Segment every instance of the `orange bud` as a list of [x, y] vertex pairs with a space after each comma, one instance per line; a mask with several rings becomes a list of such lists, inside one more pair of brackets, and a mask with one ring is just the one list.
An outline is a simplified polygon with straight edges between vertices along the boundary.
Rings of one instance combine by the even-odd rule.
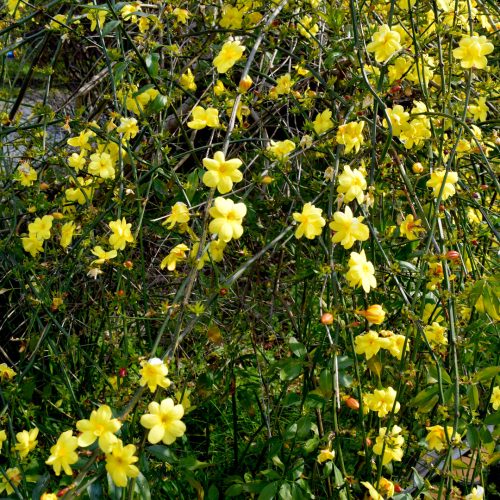
[[450, 260], [455, 260], [460, 258], [460, 256], [459, 252], [451, 250], [446, 253], [445, 257]]
[[358, 400], [352, 397], [348, 397], [345, 401], [346, 406], [349, 408], [353, 410], [359, 410], [360, 406]]
[[251, 86], [252, 86], [253, 82], [252, 78], [248, 75], [246, 76], [240, 80], [239, 84], [238, 89], [240, 93], [244, 93], [248, 91]]
[[324, 325], [330, 325], [333, 323], [334, 319], [334, 317], [332, 313], [326, 312], [321, 317], [321, 323]]
[[381, 305], [375, 304], [370, 306], [364, 311], [357, 311], [357, 313], [365, 317], [369, 322], [373, 324], [380, 325], [385, 319], [386, 314]]

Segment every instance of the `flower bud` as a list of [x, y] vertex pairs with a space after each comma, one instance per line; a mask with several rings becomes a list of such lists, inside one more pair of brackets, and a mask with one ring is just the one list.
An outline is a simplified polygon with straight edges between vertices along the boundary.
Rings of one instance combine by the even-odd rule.
[[324, 325], [330, 325], [333, 323], [334, 319], [334, 317], [332, 313], [326, 312], [321, 317], [321, 323]]
[[422, 173], [424, 169], [423, 165], [419, 162], [415, 162], [412, 167], [412, 171], [416, 174], [418, 174]]
[[452, 261], [460, 258], [460, 255], [458, 251], [450, 250], [445, 255], [445, 256], [448, 260], [452, 260]]
[[358, 400], [351, 396], [344, 400], [347, 407], [353, 410], [359, 410], [360, 406]]
[[367, 319], [369, 323], [380, 325], [384, 320], [386, 314], [381, 305], [375, 304], [370, 306], [364, 311], [360, 311], [359, 314], [363, 316]]
[[245, 76], [245, 77], [240, 80], [239, 84], [238, 89], [240, 93], [246, 93], [249, 89], [252, 86], [253, 82], [252, 78], [248, 75]]

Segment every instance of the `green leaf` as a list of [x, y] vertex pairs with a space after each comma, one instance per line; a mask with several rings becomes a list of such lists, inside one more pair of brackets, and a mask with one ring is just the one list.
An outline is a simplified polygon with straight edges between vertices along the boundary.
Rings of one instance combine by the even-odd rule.
[[159, 67], [159, 54], [157, 53], [150, 53], [152, 54], [148, 54], [145, 58], [145, 62], [148, 70], [151, 76], [154, 78], [158, 75]]
[[485, 418], [484, 423], [487, 425], [496, 425], [500, 424], [500, 410], [495, 413], [493, 413], [489, 415]]
[[425, 389], [421, 391], [410, 401], [410, 405], [420, 407], [428, 402], [434, 398], [437, 394], [439, 389], [436, 383], [430, 387]]
[[452, 381], [449, 375], [443, 367], [442, 366], [439, 372], [436, 366], [430, 366], [428, 370], [431, 377], [436, 380], [439, 380], [438, 375], [438, 373], [440, 373], [443, 384], [447, 385], [451, 385]]
[[320, 374], [319, 381], [319, 387], [323, 395], [327, 397], [331, 396], [333, 392], [333, 385], [332, 374], [329, 369], [323, 369]]
[[213, 484], [212, 484], [209, 489], [207, 493], [207, 500], [219, 500], [220, 495], [219, 492], [218, 488]]
[[304, 345], [298, 341], [295, 337], [291, 337], [289, 343], [289, 347], [293, 354], [300, 358], [304, 358], [307, 354], [307, 351]]
[[475, 382], [483, 382], [487, 381], [491, 379], [500, 373], [500, 366], [492, 366], [483, 369], [479, 371], [474, 375], [473, 380]]
[[33, 490], [32, 495], [32, 500], [38, 500], [40, 497], [45, 491], [50, 481], [50, 475], [47, 471], [44, 475], [42, 475], [36, 484]]
[[288, 358], [282, 363], [279, 375], [282, 381], [290, 381], [295, 379], [301, 374], [303, 362], [298, 359]]
[[225, 495], [227, 497], [233, 497], [238, 496], [243, 493], [244, 489], [244, 488], [243, 484], [233, 484], [226, 490]]
[[476, 410], [478, 408], [479, 404], [479, 397], [478, 390], [476, 385], [469, 385], [467, 388], [467, 394], [470, 407], [472, 410]]
[[89, 497], [89, 500], [100, 500], [104, 498], [104, 494], [103, 489], [101, 483], [97, 482], [93, 482], [87, 486], [86, 490]]
[[170, 448], [162, 445], [154, 445], [146, 448], [147, 451], [156, 458], [163, 462], [167, 462], [171, 463], [177, 460], [176, 456], [173, 453]]
[[279, 491], [279, 498], [282, 500], [293, 500], [292, 491], [292, 489], [289, 483], [283, 483], [280, 488]]
[[114, 66], [113, 71], [113, 78], [116, 86], [122, 79], [124, 73], [128, 65], [128, 63], [124, 61], [121, 61]]
[[102, 31], [102, 36], [106, 36], [113, 32], [120, 24], [121, 26], [121, 21], [119, 20], [112, 20], [108, 22], [107, 22], [104, 27]]
[[261, 492], [258, 498], [258, 500], [272, 500], [275, 496], [277, 494], [279, 485], [279, 481], [275, 481], [273, 482], [268, 484]]
[[161, 94], [158, 94], [153, 101], [148, 104], [148, 110], [152, 113], [157, 113], [168, 107], [169, 102], [167, 97]]
[[479, 446], [480, 440], [478, 429], [474, 426], [470, 425], [471, 426], [468, 426], [466, 434], [468, 443], [470, 447], [470, 448], [475, 449]]
[[135, 480], [135, 486], [134, 490], [138, 493], [141, 500], [151, 500], [151, 496], [149, 484], [147, 480], [140, 471]]

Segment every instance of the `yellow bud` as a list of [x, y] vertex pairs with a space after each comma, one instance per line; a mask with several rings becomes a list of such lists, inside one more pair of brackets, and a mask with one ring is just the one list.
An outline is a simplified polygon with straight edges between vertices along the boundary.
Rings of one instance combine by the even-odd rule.
[[248, 91], [251, 86], [252, 86], [253, 82], [252, 78], [248, 75], [245, 76], [245, 77], [241, 79], [239, 84], [238, 89], [240, 93], [244, 93]]
[[360, 314], [366, 318], [370, 323], [374, 324], [379, 325], [383, 322], [385, 318], [385, 314], [386, 314], [381, 305], [376, 304], [368, 307], [365, 311], [361, 311]]
[[412, 169], [415, 174], [419, 174], [423, 172], [424, 168], [422, 164], [420, 162], [416, 162], [412, 167]]
[[267, 175], [266, 175], [261, 178], [261, 183], [267, 185], [273, 182], [274, 179], [271, 176]]

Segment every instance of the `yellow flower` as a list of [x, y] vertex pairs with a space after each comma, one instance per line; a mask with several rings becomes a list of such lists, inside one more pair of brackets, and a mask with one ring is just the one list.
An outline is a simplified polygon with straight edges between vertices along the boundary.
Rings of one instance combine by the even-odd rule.
[[388, 67], [388, 75], [389, 83], [393, 83], [394, 81], [399, 80], [403, 77], [403, 75], [407, 74], [411, 66], [411, 61], [403, 57], [399, 57], [394, 60], [393, 64]]
[[7, 435], [5, 430], [0, 430], [0, 451], [1, 451], [3, 444], [3, 442], [7, 440]]
[[327, 461], [329, 461], [334, 460], [335, 456], [335, 452], [329, 448], [325, 448], [327, 449], [322, 449], [320, 450], [317, 458], [317, 462], [321, 464]]
[[141, 361], [141, 368], [140, 372], [141, 378], [139, 382], [141, 386], [147, 385], [151, 392], [155, 392], [158, 386], [165, 388], [169, 387], [171, 382], [167, 377], [168, 369], [161, 359], [157, 358], [153, 358], [147, 361]]
[[286, 73], [286, 74], [279, 77], [276, 81], [277, 85], [276, 86], [275, 91], [277, 95], [289, 94], [292, 90], [294, 83], [291, 77], [290, 73]]
[[[224, 256], [223, 253], [226, 246], [225, 242], [221, 240], [212, 240], [208, 246], [208, 250], [204, 252], [200, 258], [197, 262], [197, 269], [202, 269], [206, 262], [221, 262]], [[197, 258], [199, 246], [199, 242], [196, 242], [193, 246], [190, 256], [193, 260]]]
[[278, 141], [276, 142], [272, 140], [270, 141], [270, 145], [268, 145], [267, 150], [268, 151], [277, 157], [282, 160], [287, 156], [293, 151], [295, 150], [295, 144], [290, 140], [287, 139], [283, 141]]
[[419, 233], [426, 230], [420, 227], [422, 222], [419, 219], [415, 220], [413, 215], [409, 214], [401, 224], [400, 227], [400, 232], [401, 236], [405, 236], [409, 241], [413, 241], [419, 239]]
[[345, 166], [343, 171], [338, 178], [339, 185], [337, 189], [337, 193], [344, 194], [344, 202], [347, 203], [356, 199], [360, 205], [364, 199], [364, 191], [367, 187], [367, 183], [364, 174], [358, 169], [352, 170], [350, 166]]
[[362, 250], [361, 253], [351, 252], [348, 264], [349, 264], [349, 269], [346, 275], [346, 279], [349, 281], [349, 286], [354, 287], [362, 286], [363, 290], [368, 294], [371, 288], [376, 288], [377, 284], [374, 274], [374, 267], [372, 263], [366, 260], [365, 250]]
[[128, 140], [135, 137], [139, 133], [139, 128], [137, 124], [137, 118], [126, 118], [122, 117], [120, 120], [120, 125], [116, 129], [118, 133], [122, 133], [125, 140]]
[[[376, 442], [373, 448], [373, 452], [378, 455], [382, 455], [382, 449], [384, 449], [384, 453], [382, 459], [382, 464], [386, 465], [392, 461], [402, 461], [403, 455], [403, 451], [402, 447], [404, 444], [404, 438], [400, 434], [402, 430], [398, 425], [394, 425], [391, 431], [387, 434], [387, 428], [383, 427], [379, 429], [379, 436], [376, 437]], [[383, 446], [385, 441], [385, 447]]]
[[226, 243], [233, 239], [239, 239], [243, 233], [242, 221], [246, 214], [247, 209], [244, 203], [235, 203], [229, 199], [225, 199], [221, 197], [217, 197], [214, 201], [214, 206], [209, 211], [210, 215], [214, 220], [210, 221], [209, 230], [212, 234], [218, 235], [221, 240]]
[[180, 78], [179, 83], [181, 87], [187, 90], [194, 91], [196, 91], [197, 87], [194, 77], [192, 73], [191, 69], [188, 68], [185, 73], [182, 74]]
[[313, 239], [322, 233], [322, 228], [325, 226], [326, 222], [322, 215], [322, 209], [316, 207], [310, 203], [306, 203], [303, 208], [302, 213], [295, 212], [293, 215], [295, 221], [299, 222], [299, 225], [296, 230], [295, 235], [299, 240], [304, 234], [307, 239]]
[[207, 187], [216, 188], [222, 195], [232, 190], [233, 184], [239, 182], [243, 179], [243, 175], [238, 169], [242, 164], [242, 160], [236, 159], [226, 160], [224, 153], [219, 151], [215, 153], [213, 159], [209, 158], [203, 159], [203, 164], [207, 171], [203, 176], [202, 181]]
[[253, 83], [253, 82], [252, 78], [248, 75], [247, 75], [241, 79], [238, 86], [238, 91], [243, 94], [247, 92], [251, 87]]
[[72, 202], [76, 202], [81, 205], [84, 205], [87, 201], [91, 201], [93, 193], [93, 178], [85, 179], [81, 177], [77, 177], [78, 187], [74, 188], [69, 188], [65, 190], [65, 194], [67, 201]]
[[226, 4], [223, 9], [223, 14], [219, 23], [222, 28], [229, 29], [240, 29], [242, 26], [244, 12], [236, 7], [231, 5], [227, 6]]
[[320, 135], [326, 132], [331, 129], [334, 125], [331, 119], [332, 114], [331, 110], [327, 110], [322, 111], [324, 112], [318, 114], [313, 122], [313, 127], [316, 133]]
[[366, 318], [369, 323], [379, 325], [384, 321], [386, 314], [381, 305], [375, 304], [370, 306], [366, 310], [362, 311], [356, 311], [356, 313]]
[[32, 185], [37, 179], [37, 172], [32, 168], [28, 162], [21, 162], [18, 167], [16, 178], [21, 184], [23, 186], [28, 187]]
[[463, 36], [459, 43], [459, 47], [453, 50], [453, 56], [460, 60], [461, 67], [465, 69], [475, 68], [476, 69], [482, 69], [486, 68], [488, 63], [486, 56], [487, 55], [493, 52], [494, 48], [493, 44], [488, 41], [485, 36]]
[[361, 481], [360, 483], [368, 489], [368, 493], [369, 495], [372, 500], [384, 500], [384, 497], [378, 493], [378, 492], [372, 484], [366, 481]]
[[64, 248], [66, 248], [71, 244], [74, 232], [76, 228], [75, 223], [71, 221], [64, 224], [61, 229], [60, 245]]
[[438, 322], [434, 321], [431, 325], [427, 325], [424, 329], [424, 333], [431, 347], [435, 347], [439, 345], [448, 345], [448, 340], [446, 335], [447, 329], [439, 324]]
[[397, 392], [390, 386], [385, 389], [377, 389], [373, 392], [365, 395], [366, 406], [372, 411], [377, 412], [380, 418], [384, 417], [390, 413], [395, 402], [394, 413], [398, 413], [400, 409], [400, 403], [396, 401]]
[[0, 472], [0, 493], [5, 491], [8, 496], [15, 492], [13, 486], [17, 488], [21, 482], [22, 477], [19, 469], [17, 467], [13, 468], [6, 469], [7, 480]]
[[379, 62], [384, 62], [386, 61], [402, 48], [400, 41], [400, 34], [396, 31], [391, 30], [388, 25], [384, 24], [372, 35], [372, 42], [367, 45], [368, 52], [374, 52], [376, 61]]
[[131, 223], [127, 223], [125, 218], [121, 218], [123, 219], [110, 222], [109, 226], [113, 233], [109, 238], [109, 244], [116, 250], [123, 250], [125, 247], [127, 242], [132, 243], [134, 239], [131, 233]]
[[62, 468], [67, 475], [72, 475], [72, 470], [70, 466], [78, 461], [78, 455], [75, 451], [78, 446], [78, 441], [77, 437], [73, 436], [73, 430], [68, 430], [61, 434], [56, 444], [50, 448], [50, 452], [51, 454], [45, 463], [52, 466], [56, 475], [59, 476]]
[[352, 122], [339, 126], [336, 138], [337, 142], [346, 146], [345, 153], [348, 154], [354, 148], [358, 153], [360, 147], [363, 143], [363, 137], [362, 133], [365, 123], [366, 122]]
[[314, 36], [319, 32], [319, 27], [317, 23], [313, 23], [313, 20], [311, 16], [305, 15], [299, 22], [298, 30], [301, 35], [306, 38], [311, 38], [309, 37]]
[[36, 257], [39, 252], [43, 252], [43, 240], [39, 240], [36, 236], [30, 236], [21, 238], [23, 246], [23, 248], [26, 252], [30, 253], [32, 257]]
[[[405, 342], [405, 336], [398, 334], [393, 334], [392, 332], [388, 332], [383, 330], [379, 333], [384, 336], [384, 333], [388, 333], [390, 335], [385, 335], [388, 341], [388, 345], [385, 349], [389, 350], [390, 354], [395, 357], [399, 360], [402, 358], [403, 353], [403, 349]], [[407, 344], [406, 351], [410, 350], [409, 349], [409, 341]]]
[[36, 446], [38, 442], [37, 437], [39, 432], [39, 428], [35, 428], [28, 431], [24, 430], [16, 434], [17, 445], [13, 448], [19, 452], [19, 456], [22, 458], [26, 457]]
[[219, 116], [219, 111], [215, 108], [209, 107], [205, 110], [202, 106], [195, 106], [191, 112], [192, 120], [187, 123], [188, 127], [195, 130], [199, 130], [207, 127], [216, 128], [220, 127]]
[[451, 171], [447, 172], [444, 170], [437, 170], [432, 172], [429, 180], [427, 182], [425, 186], [433, 188], [434, 197], [438, 197], [442, 186], [444, 181], [445, 184], [442, 193], [442, 199], [443, 201], [454, 195], [456, 191], [454, 186], [458, 181], [458, 173]]
[[190, 219], [189, 210], [186, 204], [182, 202], [176, 202], [171, 209], [171, 213], [161, 225], [167, 225], [167, 229], [171, 229], [177, 224], [183, 224], [188, 223]]
[[115, 250], [106, 251], [100, 246], [95, 246], [91, 253], [97, 257], [99, 258], [91, 262], [92, 265], [96, 264], [97, 265], [101, 265], [117, 256], [117, 251]]
[[495, 410], [498, 410], [500, 406], [500, 386], [495, 386], [492, 393], [491, 397], [490, 402]]
[[421, 142], [431, 137], [431, 132], [429, 128], [428, 122], [424, 119], [413, 119], [411, 122], [407, 123], [405, 127], [401, 130], [399, 138], [403, 143], [406, 149], [410, 149], [414, 146], [419, 146]]
[[355, 339], [355, 352], [360, 355], [365, 354], [367, 361], [378, 353], [380, 349], [384, 348], [388, 348], [389, 344], [388, 339], [380, 337], [378, 333], [371, 330], [363, 335], [358, 335]]
[[15, 19], [19, 19], [21, 17], [22, 11], [25, 7], [24, 3], [21, 3], [21, 0], [7, 0], [7, 5], [8, 11], [10, 15], [15, 17]]
[[[440, 453], [441, 451], [448, 446], [445, 432], [444, 428], [440, 425], [436, 425], [434, 426], [426, 427], [428, 434], [425, 439], [427, 443], [429, 450], [435, 450]], [[460, 443], [461, 439], [460, 435], [457, 433], [453, 433], [453, 427], [447, 425], [446, 429], [448, 437], [453, 444], [457, 444]]]
[[352, 212], [349, 206], [346, 206], [344, 213], [338, 211], [334, 213], [334, 220], [328, 225], [335, 233], [332, 238], [332, 242], [341, 244], [346, 249], [350, 249], [356, 241], [366, 241], [369, 237], [369, 227], [362, 223], [364, 216], [354, 217]]
[[84, 168], [86, 161], [85, 154], [86, 150], [81, 150], [81, 154], [73, 153], [71, 155], [67, 161], [69, 166], [75, 169], [76, 172], [78, 172]]
[[78, 147], [84, 150], [89, 150], [93, 148], [88, 142], [90, 138], [96, 135], [94, 131], [88, 130], [84, 130], [76, 137], [70, 138], [67, 140], [67, 144], [74, 147]]
[[125, 20], [131, 21], [134, 23], [138, 22], [137, 21], [137, 16], [132, 14], [135, 12], [140, 11], [141, 11], [141, 7], [139, 2], [133, 2], [132, 4], [126, 5], [121, 9], [120, 13], [121, 17]]
[[471, 493], [465, 496], [465, 500], [483, 500], [484, 496], [484, 489], [481, 485], [476, 487], [472, 488]]
[[185, 424], [181, 420], [184, 414], [184, 410], [183, 406], [179, 404], [175, 405], [171, 398], [166, 398], [159, 403], [153, 402], [149, 404], [148, 409], [150, 413], [141, 416], [140, 422], [143, 427], [150, 430], [148, 434], [148, 442], [155, 444], [161, 441], [165, 444], [170, 445], [179, 437], [184, 435], [186, 428]]
[[104, 179], [115, 179], [115, 174], [114, 163], [109, 153], [95, 153], [90, 156], [90, 161], [88, 167], [88, 172], [93, 175], [98, 176]]
[[109, 13], [108, 10], [100, 9], [92, 9], [86, 14], [86, 18], [91, 21], [90, 31], [95, 31], [97, 27], [102, 28], [104, 25], [106, 17]]
[[240, 60], [245, 50], [245, 47], [241, 45], [240, 41], [236, 40], [237, 41], [229, 41], [225, 42], [221, 50], [218, 55], [214, 58], [213, 63], [216, 69], [220, 73], [226, 73], [236, 62]]
[[[392, 134], [397, 137], [401, 134], [402, 130], [406, 127], [410, 116], [408, 112], [405, 112], [404, 108], [400, 105], [395, 105], [392, 109], [387, 107], [386, 112], [392, 127]], [[386, 119], [383, 119], [383, 126], [388, 128], [388, 124]]]
[[178, 244], [172, 249], [168, 255], [164, 258], [160, 264], [160, 269], [164, 269], [166, 266], [169, 271], [175, 271], [176, 267], [178, 261], [186, 259], [186, 252], [190, 249], [184, 244]]
[[479, 97], [476, 104], [472, 104], [468, 106], [468, 115], [473, 117], [474, 121], [484, 121], [487, 119], [488, 109], [486, 102], [486, 97]]
[[43, 493], [40, 498], [40, 500], [58, 500], [58, 498], [56, 494], [54, 493]]
[[379, 482], [378, 491], [375, 488], [371, 483], [364, 481], [359, 483], [367, 487], [371, 500], [382, 500], [391, 498], [394, 496], [395, 490], [394, 483], [388, 480], [383, 477], [381, 477]]
[[134, 455], [136, 451], [136, 446], [130, 444], [123, 446], [122, 440], [117, 440], [110, 451], [106, 453], [106, 464], [105, 468], [111, 477], [114, 483], [118, 487], [126, 487], [127, 483], [129, 477], [136, 478], [139, 474], [139, 469], [133, 464], [138, 461], [138, 457]]
[[35, 237], [41, 240], [45, 240], [50, 238], [51, 234], [52, 223], [54, 218], [50, 215], [45, 215], [41, 219], [37, 217], [34, 222], [33, 222], [28, 225], [29, 237]]
[[221, 80], [217, 80], [216, 84], [214, 86], [214, 94], [217, 96], [219, 96], [223, 94], [226, 90], [224, 85], [222, 81]]
[[178, 23], [186, 24], [188, 19], [190, 15], [188, 10], [179, 8], [175, 8], [172, 12], [176, 17]]
[[107, 405], [101, 405], [98, 409], [91, 412], [90, 419], [85, 419], [79, 420], [76, 424], [77, 429], [82, 433], [78, 438], [78, 445], [82, 447], [87, 447], [91, 445], [98, 439], [98, 445], [104, 453], [109, 453], [118, 439], [114, 434], [123, 426], [118, 419], [112, 418], [112, 413], [111, 408]]

